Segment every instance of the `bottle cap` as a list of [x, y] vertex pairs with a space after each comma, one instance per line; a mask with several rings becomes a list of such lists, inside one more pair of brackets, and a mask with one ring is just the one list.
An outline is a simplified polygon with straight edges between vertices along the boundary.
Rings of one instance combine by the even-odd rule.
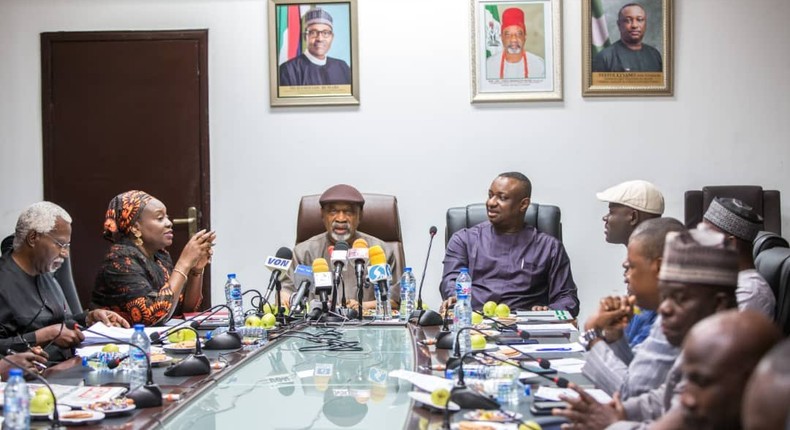
[[135, 324], [134, 326], [134, 330], [137, 331], [144, 331], [145, 325], [143, 324]]
[[234, 279], [236, 278], [236, 274], [234, 273], [230, 273], [226, 276], [228, 276], [228, 279]]
[[460, 269], [460, 272], [463, 273], [468, 273], [468, 268], [464, 267]]
[[23, 374], [23, 373], [22, 369], [18, 368], [12, 368], [11, 370], [10, 368], [9, 375], [10, 377], [17, 376], [22, 376]]
[[411, 272], [412, 270], [412, 268], [410, 267], [405, 267], [404, 271], [407, 272]]

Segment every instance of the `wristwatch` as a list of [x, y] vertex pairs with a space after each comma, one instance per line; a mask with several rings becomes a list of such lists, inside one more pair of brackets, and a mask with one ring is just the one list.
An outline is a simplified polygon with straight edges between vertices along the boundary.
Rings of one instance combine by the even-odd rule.
[[592, 328], [584, 332], [580, 337], [578, 341], [588, 352], [594, 340], [603, 338], [603, 334], [602, 331], [596, 328]]

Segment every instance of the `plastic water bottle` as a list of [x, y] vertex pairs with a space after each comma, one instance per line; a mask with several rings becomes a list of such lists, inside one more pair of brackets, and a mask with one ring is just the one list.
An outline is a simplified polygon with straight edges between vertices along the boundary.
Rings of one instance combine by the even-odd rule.
[[14, 368], [9, 371], [9, 377], [4, 392], [4, 401], [3, 414], [5, 419], [2, 428], [12, 430], [25, 430], [30, 428], [29, 393], [24, 379], [22, 370], [18, 368]]
[[469, 273], [468, 268], [461, 268], [460, 272], [456, 280], [456, 295], [457, 297], [463, 294], [466, 298], [468, 306], [471, 306], [472, 284], [472, 279]]
[[416, 282], [415, 277], [412, 271], [411, 267], [406, 267], [400, 280], [400, 293], [401, 297], [400, 306], [400, 321], [407, 321], [409, 317], [414, 311], [414, 293]]
[[240, 327], [244, 325], [243, 305], [241, 285], [237, 279], [235, 273], [230, 273], [226, 282], [225, 287], [226, 304], [232, 311], [234, 320], [236, 327]]
[[457, 301], [454, 308], [453, 323], [453, 330], [454, 342], [456, 338], [459, 343], [459, 351], [461, 355], [471, 350], [471, 335], [469, 330], [464, 330], [458, 337], [458, 333], [462, 328], [471, 326], [471, 317], [472, 311], [466, 295], [461, 294], [457, 296]]
[[149, 337], [144, 333], [144, 324], [135, 324], [133, 333], [130, 339], [130, 343], [140, 348], [130, 347], [129, 354], [131, 375], [130, 376], [130, 392], [146, 384], [148, 356], [150, 358], [150, 342]]

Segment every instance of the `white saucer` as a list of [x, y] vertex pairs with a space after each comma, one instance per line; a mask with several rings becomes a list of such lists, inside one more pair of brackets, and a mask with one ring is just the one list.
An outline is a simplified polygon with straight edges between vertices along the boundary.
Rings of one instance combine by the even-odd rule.
[[[412, 399], [430, 408], [444, 411], [445, 407], [434, 404], [431, 399], [431, 394], [426, 392], [410, 391], [409, 395]], [[457, 404], [453, 402], [449, 402], [446, 408], [452, 411], [457, 411], [461, 409]]]
[[[63, 416], [60, 417], [60, 421], [62, 424], [75, 425], [81, 425], [94, 423], [100, 421], [105, 418], [105, 414], [101, 412], [97, 411], [85, 410], [79, 411], [71, 411], [71, 413], [78, 412], [92, 415], [90, 417], [80, 418], [70, 418]], [[63, 415], [69, 415], [67, 413]]]

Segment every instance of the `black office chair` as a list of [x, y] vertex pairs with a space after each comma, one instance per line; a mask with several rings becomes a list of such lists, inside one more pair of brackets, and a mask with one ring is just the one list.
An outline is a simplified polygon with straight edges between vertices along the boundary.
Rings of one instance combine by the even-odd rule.
[[[66, 258], [64, 262], [59, 269], [55, 272], [54, 276], [60, 285], [72, 314], [76, 315], [82, 313], [83, 309], [81, 304], [73, 278], [70, 258]], [[13, 242], [14, 236], [12, 235], [5, 238], [0, 245], [0, 253], [5, 254], [13, 249]]]
[[760, 231], [753, 241], [753, 259], [757, 259], [758, 255], [762, 252], [766, 250], [778, 247], [786, 248], [790, 247], [786, 239], [775, 233], [766, 231]]
[[[562, 241], [562, 234], [561, 213], [560, 208], [556, 206], [531, 202], [525, 215], [525, 222], [529, 225], [534, 227], [539, 231], [550, 235]], [[454, 233], [463, 228], [468, 228], [488, 220], [486, 206], [484, 203], [476, 203], [461, 207], [455, 207], [448, 209], [446, 217], [446, 225], [445, 244], [447, 244]]]
[[685, 224], [687, 228], [694, 228], [701, 222], [705, 211], [714, 197], [735, 198], [740, 200], [753, 208], [755, 212], [764, 218], [764, 230], [781, 235], [781, 205], [780, 192], [776, 190], [764, 190], [759, 186], [734, 185], [732, 186], [706, 186], [699, 190], [686, 191], [684, 198]]
[[785, 336], [790, 336], [790, 248], [777, 247], [763, 251], [759, 254], [755, 262], [756, 269], [766, 280], [771, 287], [776, 297], [776, 311], [775, 320], [783, 332]]

